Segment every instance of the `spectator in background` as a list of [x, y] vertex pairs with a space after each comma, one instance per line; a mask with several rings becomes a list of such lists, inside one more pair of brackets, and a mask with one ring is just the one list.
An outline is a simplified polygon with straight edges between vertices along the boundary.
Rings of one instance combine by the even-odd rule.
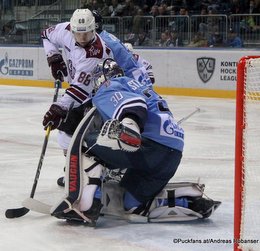
[[125, 16], [132, 16], [132, 17], [136, 15], [137, 12], [140, 7], [137, 5], [135, 5], [134, 0], [125, 0], [125, 4], [123, 8], [122, 15]]
[[169, 15], [169, 13], [167, 9], [168, 6], [167, 5], [165, 2], [162, 2], [158, 8], [159, 15], [166, 16], [164, 15]]
[[250, 0], [249, 5], [249, 11], [247, 11], [251, 14], [259, 14], [260, 12], [260, 1], [258, 0]]
[[177, 31], [173, 31], [172, 33], [171, 31], [171, 41], [173, 46], [176, 47], [181, 47], [183, 46], [183, 42]]
[[123, 10], [123, 5], [122, 5], [117, 1], [119, 0], [111, 0], [111, 5], [109, 7], [109, 14], [111, 17], [118, 16], [122, 16]]
[[179, 11], [179, 13], [175, 20], [175, 28], [177, 32], [178, 32], [180, 36], [183, 40], [187, 37], [187, 33], [189, 32], [189, 26], [188, 11], [186, 7], [182, 6]]
[[135, 35], [135, 39], [134, 44], [136, 46], [151, 46], [153, 45], [152, 41], [149, 37], [147, 33], [145, 31], [141, 31], [138, 35]]
[[206, 47], [208, 46], [208, 42], [207, 39], [204, 38], [202, 34], [203, 33], [197, 32], [194, 36], [190, 43], [186, 46], [189, 47]]
[[171, 33], [167, 30], [163, 32], [162, 31], [161, 36], [159, 42], [159, 47], [172, 47], [174, 46], [173, 43], [171, 35]]
[[228, 34], [228, 37], [226, 42], [226, 46], [228, 47], [237, 48], [242, 48], [243, 46], [243, 42], [241, 38], [239, 36], [235, 30], [231, 29], [230, 30]]
[[223, 39], [220, 33], [216, 31], [216, 32], [213, 33], [209, 36], [208, 41], [208, 46], [211, 47], [222, 47], [224, 46]]
[[151, 8], [150, 15], [152, 15], [154, 17], [158, 16], [159, 14], [158, 6], [157, 5], [153, 5]]
[[206, 7], [203, 7], [200, 12], [200, 16], [196, 19], [195, 18], [196, 22], [195, 24], [194, 22], [194, 31], [196, 31], [201, 32], [204, 37], [206, 37], [207, 31], [208, 30], [207, 25], [208, 27], [207, 22], [207, 18], [208, 12]]
[[1, 33], [1, 36], [6, 36], [8, 35], [13, 31], [15, 23], [15, 20], [11, 20], [9, 21], [5, 24], [3, 25]]
[[230, 0], [230, 14], [245, 14], [243, 13], [247, 12], [247, 1], [241, 0]]
[[143, 24], [144, 26], [144, 20], [142, 19], [143, 15], [143, 13], [142, 9], [138, 8], [136, 14], [133, 18], [133, 25], [132, 30], [134, 34], [138, 34], [144, 29]]
[[[247, 23], [251, 31], [255, 32], [256, 31], [260, 29], [259, 17], [258, 17], [252, 15], [247, 18]], [[260, 1], [258, 0], [251, 0], [249, 4], [249, 13], [252, 14], [259, 14], [260, 12]]]

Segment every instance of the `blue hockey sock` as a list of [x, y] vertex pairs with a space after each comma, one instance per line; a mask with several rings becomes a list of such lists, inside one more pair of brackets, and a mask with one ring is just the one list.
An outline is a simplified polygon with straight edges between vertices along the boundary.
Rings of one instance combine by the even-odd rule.
[[98, 186], [95, 192], [94, 197], [98, 199], [101, 199], [102, 194], [101, 193], [101, 188]]
[[131, 195], [133, 194], [130, 194], [130, 193], [126, 191], [124, 195], [124, 206], [125, 210], [129, 210], [136, 207], [140, 206], [142, 203], [140, 202]]

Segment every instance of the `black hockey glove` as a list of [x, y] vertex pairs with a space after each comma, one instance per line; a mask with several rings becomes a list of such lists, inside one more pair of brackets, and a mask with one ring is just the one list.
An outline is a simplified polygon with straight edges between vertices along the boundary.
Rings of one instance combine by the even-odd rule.
[[90, 99], [89, 101], [83, 104], [76, 108], [71, 109], [68, 113], [66, 120], [63, 120], [58, 129], [65, 132], [70, 135], [74, 135], [73, 134], [77, 127], [80, 122], [88, 111], [93, 107], [92, 102]]
[[50, 108], [46, 113], [44, 116], [43, 120], [43, 124], [45, 131], [49, 125], [51, 126], [51, 130], [58, 128], [64, 119], [66, 118], [67, 114], [67, 110], [56, 104], [52, 104]]
[[63, 56], [59, 54], [55, 54], [50, 57], [47, 58], [48, 64], [51, 67], [52, 75], [55, 78], [53, 79], [58, 79], [63, 82], [64, 80], [64, 75], [66, 78], [67, 74], [68, 76], [67, 67], [62, 57]]

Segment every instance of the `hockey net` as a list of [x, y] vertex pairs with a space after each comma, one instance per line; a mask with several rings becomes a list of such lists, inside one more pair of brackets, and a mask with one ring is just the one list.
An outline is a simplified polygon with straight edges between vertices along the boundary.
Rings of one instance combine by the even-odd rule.
[[260, 57], [251, 56], [241, 58], [237, 67], [237, 86], [236, 109], [236, 125], [235, 170], [235, 193], [234, 216], [234, 250], [246, 250], [251, 251], [256, 250], [260, 250], [260, 164]]

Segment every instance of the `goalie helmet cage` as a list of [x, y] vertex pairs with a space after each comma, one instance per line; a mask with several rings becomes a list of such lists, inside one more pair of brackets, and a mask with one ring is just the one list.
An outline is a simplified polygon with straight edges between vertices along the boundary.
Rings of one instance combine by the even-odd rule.
[[260, 250], [260, 215], [257, 213], [260, 208], [260, 178], [260, 56], [247, 56], [240, 59], [237, 66], [236, 118], [235, 162], [234, 217], [234, 251], [243, 250]]

